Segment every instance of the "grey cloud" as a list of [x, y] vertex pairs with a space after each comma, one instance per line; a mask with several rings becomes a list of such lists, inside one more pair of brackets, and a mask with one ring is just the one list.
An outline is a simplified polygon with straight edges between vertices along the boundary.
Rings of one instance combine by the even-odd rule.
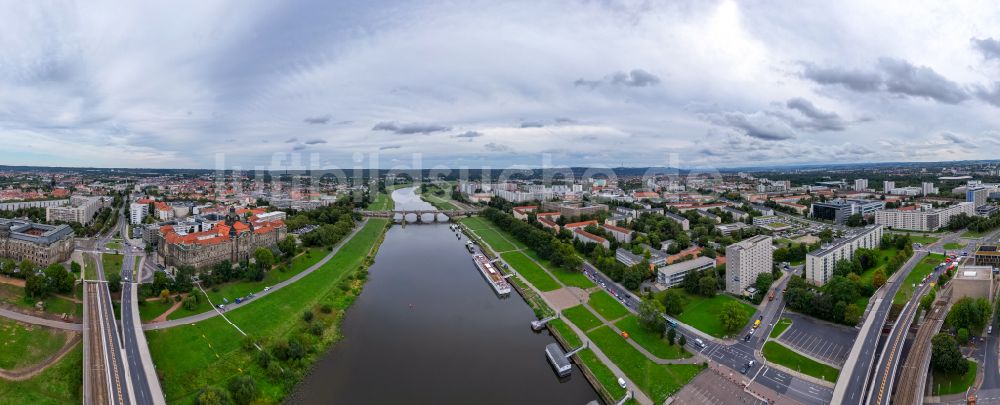
[[379, 147], [379, 150], [384, 150], [397, 149], [401, 148], [401, 145], [387, 145]]
[[539, 128], [544, 127], [545, 124], [539, 121], [525, 121], [520, 124], [520, 128]]
[[796, 138], [794, 131], [784, 119], [762, 112], [749, 113], [737, 112], [724, 112], [703, 115], [707, 120], [717, 125], [728, 127], [748, 136], [761, 140], [772, 141], [786, 140]]
[[822, 131], [841, 131], [845, 129], [845, 125], [843, 120], [837, 113], [833, 112], [824, 111], [818, 108], [809, 101], [803, 98], [791, 98], [786, 103], [786, 107], [797, 111], [810, 120], [804, 122], [800, 121], [792, 122], [792, 125], [804, 129], [808, 129]]
[[969, 94], [957, 83], [947, 79], [929, 67], [914, 65], [904, 60], [884, 57], [878, 59], [876, 70], [866, 71], [847, 69], [836, 67], [820, 67], [810, 63], [803, 63], [802, 77], [824, 85], [840, 85], [851, 90], [861, 92], [882, 92], [904, 96], [929, 99], [948, 104], [958, 104], [970, 98]]
[[326, 124], [333, 118], [329, 115], [322, 115], [324, 116], [308, 117], [304, 119], [305, 123], [314, 125], [321, 124]]
[[561, 124], [572, 124], [577, 123], [577, 121], [573, 119], [565, 117], [560, 117], [555, 119], [555, 122]]
[[293, 147], [294, 152], [295, 151], [305, 150], [306, 146], [302, 144], [298, 144]]
[[600, 80], [586, 80], [581, 78], [574, 81], [574, 86], [585, 86], [593, 89], [603, 84], [608, 84], [617, 86], [634, 87], [642, 87], [653, 86], [660, 83], [660, 79], [655, 75], [642, 69], [634, 69], [629, 72], [616, 72], [607, 76]]
[[967, 147], [976, 147], [976, 145], [964, 137], [954, 133], [950, 132], [942, 132], [940, 135], [943, 140], [959, 145]]
[[1000, 82], [995, 82], [990, 86], [974, 85], [972, 92], [978, 99], [991, 104], [1000, 108]]
[[469, 130], [471, 131], [466, 131], [466, 132], [455, 135], [455, 137], [460, 138], [474, 138], [483, 136], [483, 134], [477, 131], [475, 131]]
[[388, 131], [403, 135], [414, 134], [430, 134], [430, 133], [447, 131], [451, 130], [451, 127], [437, 124], [421, 123], [416, 123], [402, 124], [395, 122], [378, 122], [371, 130]]
[[831, 67], [820, 67], [814, 64], [808, 63], [804, 63], [804, 68], [801, 76], [817, 83], [827, 85], [841, 85], [852, 90], [862, 92], [871, 92], [879, 90], [882, 83], [882, 79], [877, 73]]
[[285, 143], [292, 143], [297, 142], [297, 138], [293, 137], [286, 140]]
[[908, 96], [929, 98], [946, 104], [957, 104], [968, 99], [969, 95], [956, 83], [945, 78], [927, 66], [916, 66], [904, 60], [888, 58], [880, 58], [878, 65], [881, 70], [886, 73], [885, 84], [886, 90], [891, 93], [903, 94]]
[[328, 142], [326, 140], [318, 139], [312, 139], [305, 142], [306, 146], [307, 145], [324, 144]]
[[494, 152], [510, 152], [511, 148], [507, 145], [503, 145], [491, 142], [483, 146], [487, 151]]
[[970, 41], [974, 47], [978, 49], [983, 55], [985, 59], [1000, 59], [1000, 40], [990, 38], [978, 39], [973, 37]]

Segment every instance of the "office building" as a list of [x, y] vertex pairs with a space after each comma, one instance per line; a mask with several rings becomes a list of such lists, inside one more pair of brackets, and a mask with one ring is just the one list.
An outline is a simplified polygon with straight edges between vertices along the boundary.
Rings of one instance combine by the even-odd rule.
[[146, 216], [149, 215], [149, 204], [137, 203], [131, 203], [129, 207], [130, 221], [131, 225], [136, 225], [141, 224]]
[[950, 282], [951, 288], [951, 303], [957, 302], [959, 299], [967, 297], [975, 299], [980, 298], [984, 298], [993, 303], [996, 295], [996, 283], [993, 276], [993, 267], [989, 266], [965, 266], [961, 266], [957, 269], [953, 278]]
[[884, 209], [885, 205], [885, 201], [871, 200], [849, 199], [841, 199], [825, 202], [819, 202], [811, 204], [811, 217], [832, 221], [837, 224], [844, 224], [851, 215], [860, 214], [863, 216], [869, 216], [880, 210]]
[[936, 209], [931, 208], [910, 206], [899, 209], [876, 211], [875, 216], [875, 223], [893, 229], [919, 231], [935, 231], [947, 225], [953, 216], [963, 213], [972, 216], [976, 214], [974, 202], [961, 202], [948, 207]]
[[866, 179], [855, 179], [854, 184], [854, 190], [857, 191], [864, 191], [868, 189], [868, 180]]
[[657, 277], [654, 286], [654, 290], [661, 291], [681, 285], [681, 284], [689, 272], [699, 272], [708, 269], [715, 268], [716, 263], [715, 259], [701, 256], [693, 259], [670, 265], [657, 268]]
[[18, 261], [29, 260], [37, 266], [43, 267], [68, 260], [74, 249], [74, 231], [67, 225], [51, 225], [39, 224], [21, 220], [0, 219], [0, 257]]
[[976, 266], [988, 266], [996, 268], [1000, 268], [1000, 251], [996, 245], [984, 245], [979, 247], [974, 256]]
[[726, 273], [726, 292], [735, 295], [742, 295], [747, 288], [755, 283], [759, 274], [772, 272], [773, 258], [772, 237], [763, 235], [758, 235], [730, 245], [726, 249], [727, 268]]
[[856, 250], [860, 248], [872, 249], [877, 248], [881, 240], [884, 226], [878, 225], [866, 227], [820, 248], [806, 254], [806, 279], [817, 285], [822, 285], [826, 283], [832, 278], [836, 263], [840, 260], [852, 260]]

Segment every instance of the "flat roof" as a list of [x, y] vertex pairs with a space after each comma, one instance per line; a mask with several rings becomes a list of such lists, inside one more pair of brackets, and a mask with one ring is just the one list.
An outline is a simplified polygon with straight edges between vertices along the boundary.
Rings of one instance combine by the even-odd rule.
[[658, 268], [659, 272], [671, 275], [689, 271], [692, 270], [715, 265], [715, 259], [702, 256], [696, 258], [678, 263]]

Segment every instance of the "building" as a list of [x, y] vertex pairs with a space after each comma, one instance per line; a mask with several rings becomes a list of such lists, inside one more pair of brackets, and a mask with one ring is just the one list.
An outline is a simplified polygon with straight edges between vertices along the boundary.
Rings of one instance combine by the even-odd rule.
[[33, 200], [29, 201], [7, 202], [0, 203], [0, 211], [11, 211], [24, 208], [39, 208], [56, 207], [69, 204], [69, 199], [59, 199], [57, 200]]
[[72, 196], [69, 200], [68, 204], [59, 206], [50, 206], [46, 207], [46, 221], [51, 222], [55, 221], [68, 222], [76, 222], [84, 225], [89, 224], [100, 209], [106, 206], [106, 200], [101, 197], [79, 196]]
[[662, 267], [657, 268], [656, 282], [653, 290], [660, 291], [680, 285], [688, 274], [693, 271], [698, 272], [708, 269], [715, 268], [716, 263], [715, 259], [704, 257], [698, 257], [693, 259]]
[[993, 274], [993, 267], [989, 266], [970, 266], [964, 265], [959, 267], [950, 283], [952, 293], [951, 296], [951, 302], [956, 302], [960, 299], [965, 297], [976, 298], [984, 298], [993, 303], [996, 295], [996, 285]]
[[661, 251], [655, 249], [648, 245], [642, 244], [640, 246], [645, 252], [641, 255], [637, 255], [626, 249], [622, 248], [618, 248], [616, 251], [616, 260], [628, 266], [632, 266], [641, 263], [645, 258], [645, 253], [649, 253], [649, 262], [651, 266], [662, 266], [667, 264], [668, 255]]
[[921, 187], [924, 196], [929, 195], [938, 194], [939, 190], [932, 182], [923, 182]]
[[760, 213], [761, 216], [771, 216], [775, 215], [775, 211], [771, 208], [763, 205], [757, 204], [753, 204], [752, 207], [755, 210]]
[[686, 218], [680, 215], [669, 212], [665, 212], [664, 215], [667, 218], [679, 224], [682, 230], [687, 231], [690, 229], [690, 221]]
[[751, 226], [741, 222], [736, 222], [729, 224], [718, 224], [714, 227], [719, 230], [724, 236], [728, 236], [735, 232], [745, 229]]
[[773, 258], [772, 237], [763, 235], [758, 235], [730, 245], [726, 249], [727, 268], [726, 273], [726, 292], [735, 295], [741, 295], [749, 287], [755, 283], [758, 275], [762, 273], [771, 273], [773, 264]]
[[606, 224], [602, 224], [600, 227], [610, 234], [620, 243], [630, 243], [632, 240], [632, 232], [628, 229], [620, 227], [613, 225]]
[[46, 266], [68, 260], [74, 249], [74, 231], [67, 225], [51, 225], [39, 224], [21, 220], [0, 219], [0, 257], [11, 259], [17, 261], [28, 260], [38, 266]]
[[895, 186], [895, 182], [893, 181], [884, 181], [883, 184], [883, 191], [885, 194], [889, 194], [892, 190], [896, 188]]
[[857, 191], [864, 191], [868, 189], [868, 180], [866, 179], [855, 179], [854, 184], [854, 190]]
[[173, 208], [168, 204], [164, 202], [157, 201], [153, 203], [153, 211], [151, 214], [155, 216], [158, 220], [162, 221], [166, 221], [174, 218], [175, 214]]
[[131, 203], [129, 207], [130, 224], [135, 225], [141, 224], [147, 215], [149, 215], [149, 204], [137, 203]]
[[862, 229], [835, 241], [831, 244], [823, 246], [819, 249], [806, 254], [806, 279], [817, 285], [823, 285], [832, 278], [836, 262], [840, 260], [852, 260], [855, 251], [860, 248], [872, 249], [877, 248], [881, 240], [883, 232], [883, 225], [873, 225]]
[[574, 239], [578, 240], [584, 243], [595, 243], [600, 245], [606, 248], [610, 248], [610, 243], [605, 239], [599, 236], [587, 232], [581, 228], [576, 228], [572, 230]]
[[731, 214], [733, 219], [736, 221], [744, 221], [750, 215], [741, 210], [727, 206], [720, 209], [724, 212], [727, 212]]
[[850, 199], [840, 199], [826, 202], [818, 202], [811, 204], [811, 217], [832, 221], [837, 224], [845, 224], [852, 215], [859, 214], [863, 216], [869, 216], [880, 210], [884, 209], [885, 205], [885, 201]]
[[577, 218], [583, 215], [593, 215], [602, 212], [608, 212], [608, 206], [604, 204], [600, 204], [585, 202], [543, 202], [543, 208], [547, 211], [555, 211], [560, 213], [560, 215], [567, 218]]
[[699, 215], [712, 220], [713, 221], [717, 223], [721, 223], [722, 222], [722, 218], [706, 210], [702, 209], [697, 209], [696, 212]]
[[974, 203], [976, 208], [978, 207], [986, 205], [991, 190], [989, 188], [981, 187], [977, 187], [975, 188], [969, 188], [966, 193], [966, 201]]
[[773, 224], [778, 223], [785, 223], [782, 217], [772, 215], [770, 216], [765, 216], [755, 217], [753, 220], [753, 225], [757, 226], [761, 226]]
[[994, 268], [1000, 268], [1000, 252], [997, 245], [981, 245], [975, 253], [974, 257], [976, 266], [990, 266]]
[[996, 205], [989, 204], [977, 207], [976, 208], [976, 215], [983, 217], [989, 217], [995, 214], [1000, 211]]
[[947, 225], [953, 216], [963, 213], [972, 216], [976, 214], [974, 202], [961, 202], [948, 207], [936, 209], [924, 207], [918, 207], [911, 209], [903, 209], [883, 210], [875, 212], [875, 223], [893, 229], [920, 231], [935, 231]]
[[524, 221], [528, 220], [528, 214], [535, 211], [538, 207], [534, 205], [529, 206], [520, 206], [512, 208], [513, 216], [517, 219]]
[[249, 260], [258, 248], [274, 249], [279, 241], [283, 240], [287, 233], [287, 227], [281, 220], [269, 221], [241, 221], [233, 208], [222, 222], [215, 224], [211, 229], [189, 233], [172, 225], [164, 225], [159, 228], [159, 236], [156, 244], [158, 253], [168, 266], [191, 266], [202, 271], [227, 260], [233, 263]]

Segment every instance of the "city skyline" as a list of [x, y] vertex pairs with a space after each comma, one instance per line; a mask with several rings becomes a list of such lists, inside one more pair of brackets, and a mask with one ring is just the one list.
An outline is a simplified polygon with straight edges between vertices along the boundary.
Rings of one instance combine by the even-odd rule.
[[3, 21], [0, 108], [0, 160], [12, 165], [145, 168], [214, 168], [216, 153], [225, 153], [233, 166], [266, 166], [277, 153], [320, 154], [325, 164], [351, 167], [355, 153], [378, 153], [386, 168], [409, 163], [419, 153], [428, 166], [540, 166], [543, 153], [552, 156], [553, 166], [671, 166], [666, 156], [676, 154], [682, 167], [745, 167], [814, 163], [891, 162], [987, 159], [999, 151], [1000, 31], [989, 29], [999, 14], [989, 3], [933, 4], [847, 2], [790, 9], [780, 3], [752, 5], [723, 1], [669, 4], [531, 3], [383, 3], [240, 5], [173, 4], [156, 9], [99, 3], [82, 8], [31, 3], [6, 5]]

